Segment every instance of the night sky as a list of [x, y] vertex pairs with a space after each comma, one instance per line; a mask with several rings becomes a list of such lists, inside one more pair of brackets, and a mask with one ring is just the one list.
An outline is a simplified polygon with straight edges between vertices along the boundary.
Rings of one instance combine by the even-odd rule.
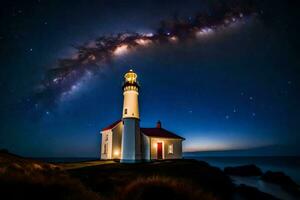
[[[300, 125], [299, 40], [299, 17], [296, 9], [298, 5], [285, 1], [223, 1], [219, 0], [151, 1], [108, 1], [85, 0], [68, 1], [55, 0], [11, 1], [1, 2], [0, 23], [0, 64], [1, 69], [0, 80], [1, 95], [0, 102], [0, 147], [24, 156], [51, 157], [63, 156], [92, 157], [99, 156], [100, 129], [121, 118], [123, 98], [121, 86], [124, 74], [130, 69], [136, 71], [141, 86], [140, 95], [141, 127], [152, 127], [161, 119], [163, 127], [186, 138], [184, 145], [184, 151], [195, 151], [245, 149], [264, 147], [280, 147], [280, 151], [287, 154], [300, 154], [300, 147], [296, 145], [300, 140]], [[102, 35], [114, 40], [119, 33], [131, 33], [134, 38], [150, 40], [150, 44], [131, 46], [116, 50], [106, 44], [100, 56], [94, 48], [95, 42]], [[199, 35], [192, 38], [191, 33], [187, 34], [186, 23], [190, 28], [194, 17], [205, 12], [207, 20], [205, 29], [192, 30]], [[223, 13], [235, 9], [236, 5], [245, 6], [246, 13], [228, 18], [232, 21], [227, 23]], [[164, 24], [161, 20], [182, 25], [174, 31]], [[77, 55], [84, 50], [84, 55], [92, 56], [80, 60]]]

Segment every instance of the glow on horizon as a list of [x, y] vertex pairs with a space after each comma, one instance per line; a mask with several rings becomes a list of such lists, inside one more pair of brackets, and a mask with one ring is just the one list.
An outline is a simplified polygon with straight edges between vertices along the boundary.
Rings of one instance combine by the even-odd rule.
[[276, 143], [269, 141], [267, 141], [263, 139], [254, 138], [250, 138], [245, 134], [233, 134], [235, 135], [228, 134], [224, 134], [228, 136], [225, 137], [219, 133], [214, 133], [208, 132], [206, 133], [201, 133], [201, 136], [190, 137], [186, 139], [183, 143], [183, 152], [208, 151], [219, 151], [238, 150], [242, 150], [256, 148], [266, 146], [273, 145]]
[[201, 144], [193, 146], [187, 146], [189, 147], [183, 146], [183, 152], [201, 152], [218, 151], [222, 151], [239, 150], [244, 150], [256, 148], [267, 146], [271, 146], [269, 145], [252, 145], [254, 146], [246, 145], [248, 146], [236, 145], [227, 144], [215, 143], [216, 144], [210, 143], [212, 144]]

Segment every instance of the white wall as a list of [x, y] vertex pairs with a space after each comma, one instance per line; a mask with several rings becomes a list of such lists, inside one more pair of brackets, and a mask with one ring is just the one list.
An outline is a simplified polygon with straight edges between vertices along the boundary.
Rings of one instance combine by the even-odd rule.
[[[125, 139], [125, 143], [127, 146], [127, 150], [124, 151], [122, 148], [123, 136], [122, 138], [124, 126], [122, 121], [113, 128], [113, 129], [102, 131], [101, 159], [116, 159], [137, 160], [141, 159], [150, 160], [157, 159], [157, 143], [162, 141], [162, 147], [163, 159], [182, 159], [182, 139], [157, 138], [149, 137], [143, 134], [139, 135], [141, 136], [140, 140], [135, 134], [131, 134], [136, 131], [140, 132], [138, 123], [140, 122], [136, 119], [125, 119], [125, 123], [128, 123], [127, 130], [128, 128], [129, 133]], [[168, 151], [168, 146], [173, 143], [173, 153], [170, 154]], [[107, 144], [107, 154], [104, 154], [104, 144]], [[134, 142], [137, 140], [142, 142], [142, 144], [139, 142]], [[143, 149], [139, 149], [140, 144]], [[122, 158], [122, 152], [125, 153]], [[105, 139], [108, 135], [107, 140]]]
[[[101, 132], [102, 136], [101, 153], [101, 159], [111, 159], [112, 143], [112, 130], [106, 130]], [[105, 154], [105, 147], [106, 145], [106, 150], [107, 150]]]
[[146, 160], [150, 160], [150, 138], [147, 136], [143, 134], [141, 134], [142, 142], [142, 155], [143, 153], [142, 159]]
[[142, 156], [141, 151], [141, 137], [140, 132], [139, 119], [131, 118], [124, 118], [123, 121], [124, 125], [123, 123], [122, 143], [122, 151], [121, 162], [134, 162], [140, 160], [141, 160]]
[[113, 136], [112, 140], [113, 142], [112, 149], [111, 153], [112, 151], [112, 159], [121, 159], [121, 155], [122, 149], [121, 150], [122, 139], [122, 135], [123, 125], [122, 120], [118, 125], [113, 128]]
[[[150, 138], [151, 144], [151, 160], [153, 159], [157, 159], [157, 143], [162, 142], [162, 149], [163, 159], [181, 159], [182, 157], [182, 140], [180, 139], [176, 139], [158, 138], [152, 138], [152, 137]], [[171, 143], [173, 146], [173, 152], [172, 154], [168, 153], [168, 147]]]
[[[116, 125], [113, 129], [107, 130], [101, 132], [102, 136], [101, 153], [101, 159], [119, 159], [121, 158], [121, 154], [122, 148], [121, 150], [122, 132], [123, 126], [122, 121]], [[107, 146], [107, 152], [105, 155], [104, 151], [105, 143]]]
[[[135, 90], [128, 90], [123, 92], [124, 97], [123, 108], [123, 118], [138, 118], [139, 120], [139, 116], [138, 99], [138, 92]], [[129, 85], [128, 87], [130, 87]], [[133, 87], [132, 85], [131, 87]], [[125, 111], [126, 110], [128, 111]]]

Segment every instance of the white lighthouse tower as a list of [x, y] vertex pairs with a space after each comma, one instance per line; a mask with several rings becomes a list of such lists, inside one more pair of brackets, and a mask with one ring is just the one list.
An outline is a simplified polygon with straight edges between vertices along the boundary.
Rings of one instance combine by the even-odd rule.
[[137, 74], [132, 71], [134, 70], [129, 70], [124, 77], [125, 79], [123, 85], [123, 93], [124, 97], [123, 110], [122, 118], [124, 126], [122, 136], [122, 147], [121, 162], [125, 163], [129, 163], [136, 162], [140, 161], [142, 157], [141, 150], [141, 137], [139, 121], [139, 109], [138, 102], [139, 88], [139, 84], [137, 80]]

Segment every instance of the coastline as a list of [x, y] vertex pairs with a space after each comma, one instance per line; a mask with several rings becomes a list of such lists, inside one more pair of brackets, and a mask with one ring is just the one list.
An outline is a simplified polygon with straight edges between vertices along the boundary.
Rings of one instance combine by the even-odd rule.
[[[167, 195], [181, 195], [185, 199], [198, 199], [198, 197], [205, 199], [275, 199], [279, 198], [295, 200], [294, 196], [283, 191], [279, 186], [275, 186], [271, 183], [266, 183], [258, 177], [246, 177], [242, 178], [226, 174], [224, 170], [207, 162], [193, 159], [170, 160], [156, 161], [148, 163], [128, 164], [122, 164], [112, 160], [102, 161], [99, 160], [78, 162], [67, 162], [53, 163], [49, 164], [35, 159], [28, 159], [11, 155], [6, 155], [0, 154], [1, 159], [0, 161], [1, 167], [0, 174], [4, 178], [2, 183], [5, 187], [0, 189], [5, 193], [10, 192], [17, 196], [23, 193], [22, 187], [31, 188], [24, 193], [30, 197], [35, 196], [35, 191], [42, 187], [45, 193], [52, 192], [49, 198], [57, 195], [68, 195], [59, 198], [62, 199], [71, 199], [72, 195], [81, 196], [86, 199], [132, 199], [132, 195], [141, 194], [140, 191], [152, 191], [156, 187], [156, 194]], [[71, 192], [61, 194], [56, 191], [53, 194], [53, 187]], [[270, 190], [270, 186], [274, 191], [274, 187], [277, 192]], [[264, 188], [258, 187], [263, 184]]]
[[[253, 164], [257, 166], [264, 172], [269, 170], [274, 171], [282, 171], [292, 178], [300, 185], [300, 156], [204, 156], [186, 155], [183, 159], [193, 159], [206, 162], [213, 166], [217, 167], [223, 170], [225, 167], [232, 166], [238, 166], [242, 165]], [[100, 158], [94, 157], [33, 157], [32, 159], [55, 164], [60, 163], [70, 163], [87, 162], [91, 162], [100, 160]]]

